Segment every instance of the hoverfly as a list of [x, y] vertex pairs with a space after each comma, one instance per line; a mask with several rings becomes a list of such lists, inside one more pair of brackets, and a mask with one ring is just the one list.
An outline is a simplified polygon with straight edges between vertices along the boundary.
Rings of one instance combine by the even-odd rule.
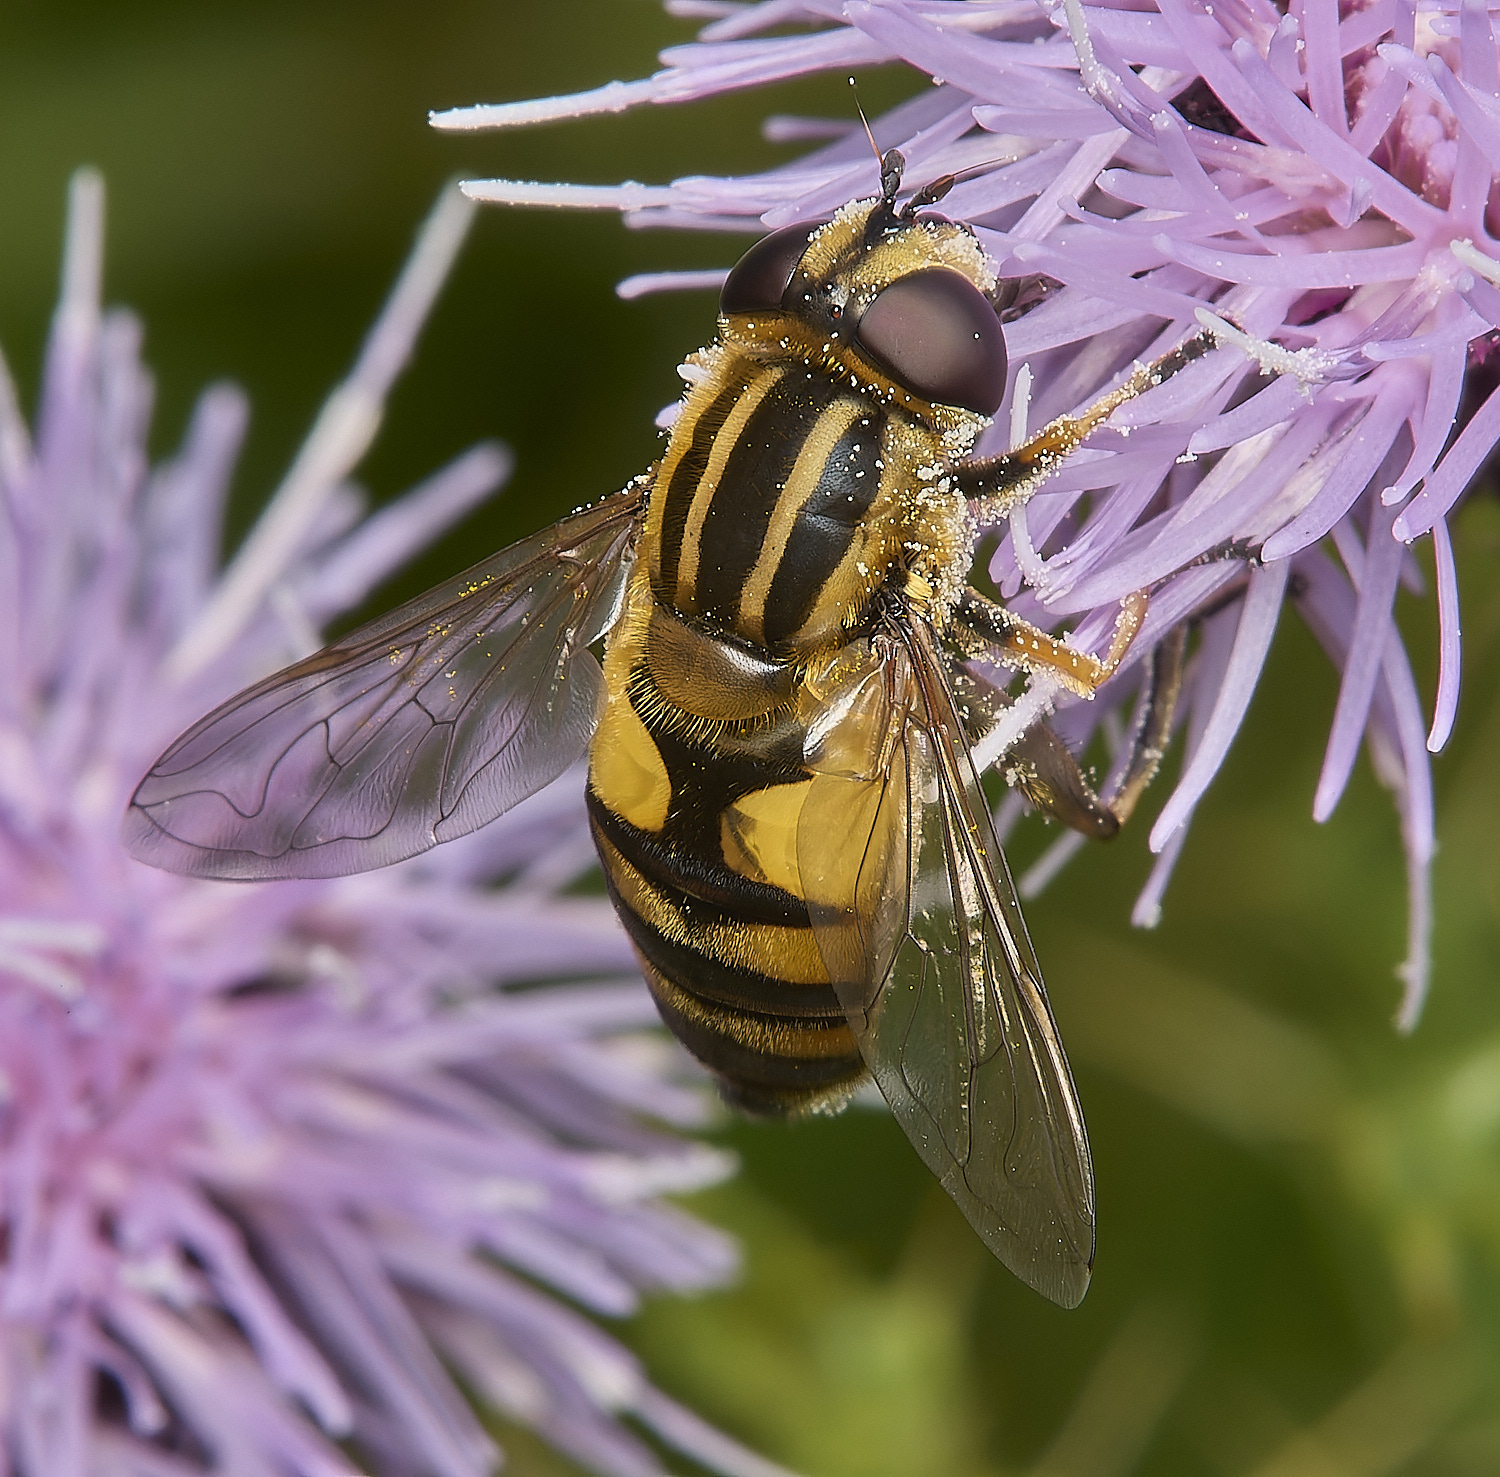
[[[898, 206], [902, 158], [885, 155], [880, 196], [850, 203], [823, 225], [782, 228], [753, 246], [724, 281], [716, 343], [701, 352], [661, 461], [623, 491], [506, 550], [230, 700], [175, 741], [137, 788], [125, 825], [126, 842], [142, 861], [201, 878], [258, 879], [339, 875], [389, 864], [484, 825], [589, 753], [588, 812], [609, 891], [666, 1023], [742, 1109], [775, 1115], [838, 1108], [868, 1073], [919, 1153], [991, 1249], [1028, 1284], [1067, 1307], [1085, 1294], [1095, 1242], [1092, 1167], [1078, 1100], [969, 746], [1007, 699], [966, 663], [978, 657], [1056, 676], [1087, 695], [1116, 668], [1139, 623], [1144, 596], [1125, 603], [1110, 651], [1100, 660], [1067, 647], [966, 585], [980, 513], [993, 517], [1025, 500], [1115, 407], [1165, 379], [1213, 345], [1203, 334], [1009, 453], [980, 460], [968, 455], [1003, 399], [1007, 364], [994, 275], [971, 229], [927, 212], [953, 181], [931, 184]], [[1105, 835], [1118, 817], [1089, 791], [1066, 748], [1038, 728], [1009, 766], [1032, 800], [1078, 827]], [[1145, 742], [1130, 784], [1146, 780], [1160, 750]]]

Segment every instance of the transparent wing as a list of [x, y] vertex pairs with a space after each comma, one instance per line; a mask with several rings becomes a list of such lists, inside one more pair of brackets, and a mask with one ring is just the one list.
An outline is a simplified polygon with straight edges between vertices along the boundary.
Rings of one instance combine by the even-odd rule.
[[[871, 1073], [911, 1142], [993, 1252], [1021, 1279], [1062, 1306], [1076, 1306], [1088, 1286], [1094, 1246], [1094, 1180], [1080, 1107], [1033, 953], [931, 632], [893, 627], [871, 643], [872, 667], [834, 703], [844, 719], [807, 761], [814, 771], [799, 826], [798, 863], [821, 951]], [[838, 745], [837, 734], [859, 728], [874, 740], [862, 761]]]
[[613, 624], [620, 606], [646, 496], [639, 484], [502, 552], [233, 698], [188, 730], [157, 761], [133, 797], [124, 825], [125, 844], [140, 860], [186, 875], [231, 879], [335, 876], [382, 866], [471, 832], [550, 781], [582, 755], [597, 724], [603, 693], [602, 672], [587, 647]]

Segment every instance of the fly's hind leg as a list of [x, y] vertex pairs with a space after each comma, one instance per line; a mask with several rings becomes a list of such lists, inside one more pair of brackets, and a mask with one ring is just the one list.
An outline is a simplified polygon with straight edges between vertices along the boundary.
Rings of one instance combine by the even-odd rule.
[[1021, 445], [1008, 452], [962, 464], [953, 474], [955, 484], [967, 499], [985, 504], [981, 516], [999, 518], [1025, 503], [1074, 450], [1120, 406], [1165, 382], [1218, 345], [1212, 333], [1205, 331], [1191, 336], [1170, 352], [1147, 365], [1139, 365], [1124, 382], [1078, 414], [1058, 417]]
[[1103, 798], [1089, 783], [1073, 755], [1046, 722], [1035, 723], [1012, 748], [1006, 760], [1006, 781], [1022, 792], [1033, 806], [1092, 839], [1111, 839], [1128, 820], [1159, 769], [1169, 739], [1180, 692], [1187, 628], [1179, 625], [1155, 650], [1133, 724], [1129, 757], [1114, 792]]
[[1185, 622], [1172, 629], [1152, 653], [1150, 670], [1138, 704], [1132, 735], [1129, 760], [1116, 790], [1108, 803], [1110, 811], [1119, 826], [1127, 821], [1160, 767], [1169, 740], [1181, 691], [1188, 627]]
[[[1006, 782], [1021, 791], [1034, 807], [1090, 837], [1108, 840], [1129, 817], [1159, 768], [1172, 727], [1181, 684], [1187, 629], [1182, 625], [1168, 634], [1155, 650], [1133, 725], [1130, 754], [1111, 797], [1103, 799], [1087, 781], [1073, 755], [1046, 722], [1034, 723], [1009, 751], [1005, 767]], [[1073, 649], [974, 592], [966, 591], [954, 613], [954, 621], [1000, 662], [1034, 672], [1049, 672], [1071, 690], [1088, 697], [1117, 669], [1139, 629], [1145, 613], [1146, 595], [1137, 594], [1124, 600], [1109, 649], [1102, 659]]]

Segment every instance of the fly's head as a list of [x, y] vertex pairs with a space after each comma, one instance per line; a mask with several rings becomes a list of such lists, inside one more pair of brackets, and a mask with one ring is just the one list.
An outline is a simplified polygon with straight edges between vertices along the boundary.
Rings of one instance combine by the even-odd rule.
[[759, 241], [731, 271], [722, 290], [720, 329], [725, 342], [770, 361], [800, 361], [912, 414], [945, 436], [971, 440], [1001, 404], [1007, 378], [1003, 331], [989, 297], [996, 285], [994, 273], [971, 229], [922, 209], [942, 192], [930, 187], [898, 207], [899, 156], [887, 156], [881, 197], [851, 202], [824, 224], [787, 226]]

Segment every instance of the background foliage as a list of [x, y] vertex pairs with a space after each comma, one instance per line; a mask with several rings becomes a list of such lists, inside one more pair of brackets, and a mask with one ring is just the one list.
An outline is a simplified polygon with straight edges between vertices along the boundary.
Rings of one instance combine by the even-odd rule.
[[[1308, 634], [1288, 619], [1240, 742], [1200, 812], [1157, 932], [1130, 931], [1128, 907], [1147, 870], [1145, 816], [1116, 844], [1084, 854], [1028, 912], [1089, 1115], [1099, 1179], [1100, 1255], [1094, 1288], [1078, 1313], [1054, 1310], [992, 1263], [884, 1117], [868, 1111], [782, 1129], [726, 1123], [720, 1136], [744, 1156], [744, 1175], [699, 1205], [745, 1238], [745, 1284], [699, 1303], [659, 1302], [627, 1331], [664, 1385], [786, 1463], [818, 1477], [993, 1474], [1309, 1477], [1493, 1473], [1500, 1465], [1500, 777], [1500, 509], [1487, 490], [1456, 521], [1467, 647], [1466, 689], [1454, 741], [1436, 764], [1439, 822], [1434, 1000], [1415, 1039], [1391, 1031], [1406, 911], [1396, 820], [1365, 765], [1328, 826], [1308, 818], [1336, 681]], [[229, 536], [238, 538], [345, 366], [439, 182], [455, 172], [605, 181], [752, 167], [785, 156], [756, 132], [768, 111], [848, 111], [835, 81], [496, 139], [437, 137], [424, 127], [428, 107], [562, 91], [651, 70], [656, 49], [689, 36], [650, 0], [577, 0], [566, 7], [472, 0], [14, 0], [0, 14], [0, 336], [29, 402], [53, 296], [66, 176], [80, 162], [100, 165], [112, 191], [107, 295], [142, 312], [159, 378], [158, 453], [170, 449], [203, 382], [226, 375], [248, 386], [256, 409]], [[389, 497], [480, 435], [504, 436], [520, 458], [513, 485], [375, 601], [380, 607], [628, 479], [656, 454], [652, 414], [676, 394], [675, 364], [708, 335], [712, 304], [702, 296], [618, 302], [611, 285], [634, 270], [729, 263], [740, 240], [627, 232], [613, 217], [486, 212], [364, 471], [373, 497]], [[1401, 613], [1431, 695], [1430, 604], [1404, 595]], [[564, 1473], [556, 1457], [507, 1431], [514, 1472]], [[895, 74], [861, 78], [867, 106], [882, 107], [915, 84]], [[1015, 849], [1020, 865], [1046, 841], [1037, 827]]]

